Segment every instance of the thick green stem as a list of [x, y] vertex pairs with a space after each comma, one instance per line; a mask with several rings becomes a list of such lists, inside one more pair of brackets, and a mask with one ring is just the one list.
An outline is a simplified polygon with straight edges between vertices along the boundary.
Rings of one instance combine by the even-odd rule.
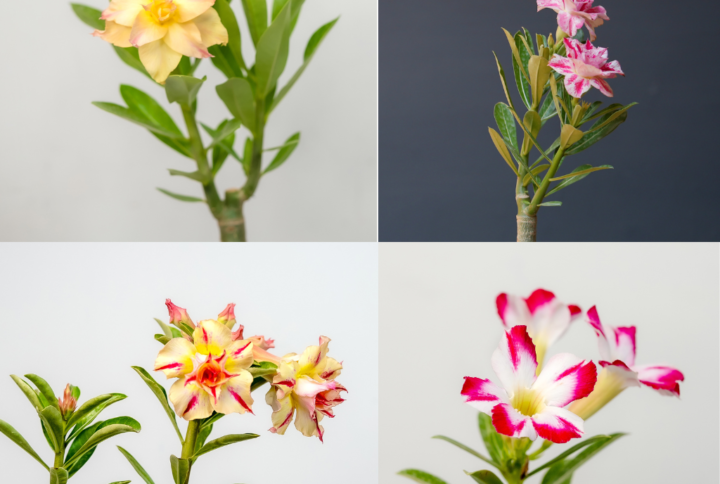
[[64, 462], [64, 456], [65, 452], [64, 443], [60, 444], [62, 446], [60, 451], [55, 454], [54, 464], [53, 467], [58, 468], [62, 467], [62, 466]]
[[531, 202], [525, 210], [525, 214], [532, 217], [536, 216], [536, 215], [548, 189], [552, 179], [556, 173], [564, 156], [565, 149], [561, 147], [558, 150], [541, 184], [535, 193]]
[[253, 141], [252, 157], [248, 176], [245, 184], [242, 189], [242, 193], [241, 197], [245, 202], [254, 195], [260, 180], [262, 173], [262, 158], [264, 138], [264, 133], [266, 117], [265, 106], [265, 99], [256, 99], [256, 130]]
[[200, 429], [201, 421], [199, 420], [191, 420], [188, 425], [186, 436], [182, 448], [181, 458], [189, 461], [188, 473], [184, 484], [188, 484], [190, 481], [190, 476], [192, 464], [192, 460], [191, 459], [195, 452], [195, 448]]
[[246, 242], [245, 222], [243, 212], [243, 207], [244, 201], [241, 196], [241, 191], [236, 189], [231, 189], [226, 191], [225, 205], [222, 216], [218, 221], [221, 234], [221, 241], [226, 242]]

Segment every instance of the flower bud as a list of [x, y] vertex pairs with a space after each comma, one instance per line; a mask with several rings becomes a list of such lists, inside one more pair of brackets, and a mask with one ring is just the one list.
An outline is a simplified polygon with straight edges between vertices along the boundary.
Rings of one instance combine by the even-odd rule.
[[192, 328], [196, 327], [188, 315], [186, 309], [179, 307], [172, 303], [170, 299], [166, 299], [166, 305], [168, 309], [170, 318], [170, 324], [178, 326], [178, 323], [184, 323]]
[[58, 398], [58, 405], [62, 415], [63, 419], [67, 419], [68, 416], [75, 410], [77, 406], [77, 402], [72, 393], [72, 389], [70, 384], [67, 384], [62, 397]]
[[220, 324], [224, 324], [230, 329], [232, 329], [236, 323], [236, 319], [234, 314], [234, 310], [235, 304], [231, 302], [218, 316], [217, 320]]

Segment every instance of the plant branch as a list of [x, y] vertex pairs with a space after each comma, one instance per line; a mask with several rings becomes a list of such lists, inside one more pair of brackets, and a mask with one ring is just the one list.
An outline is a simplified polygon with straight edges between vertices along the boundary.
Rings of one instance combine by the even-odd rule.
[[551, 182], [551, 180], [554, 176], [559, 168], [561, 162], [564, 157], [565, 149], [561, 147], [558, 150], [553, 160], [549, 169], [548, 169], [542, 182], [535, 193], [533, 199], [526, 209], [526, 215], [535, 216], [539, 209], [539, 205], [543, 200]]

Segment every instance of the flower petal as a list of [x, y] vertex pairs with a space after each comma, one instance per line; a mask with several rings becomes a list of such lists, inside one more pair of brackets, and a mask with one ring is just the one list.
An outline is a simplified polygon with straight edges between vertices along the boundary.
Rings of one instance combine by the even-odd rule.
[[187, 22], [195, 18], [204, 13], [213, 6], [216, 0], [174, 0], [174, 2], [178, 7], [176, 18], [178, 22], [182, 23]]
[[278, 434], [283, 435], [293, 420], [295, 409], [292, 403], [292, 398], [289, 394], [284, 398], [278, 400], [277, 393], [277, 388], [273, 385], [266, 395], [266, 403], [274, 409], [271, 417], [273, 426], [269, 431]]
[[229, 328], [222, 324], [214, 320], [205, 320], [199, 322], [193, 334], [195, 345], [198, 352], [204, 355], [211, 354], [218, 356], [222, 354], [225, 349], [229, 346], [232, 340], [232, 334]]
[[541, 412], [532, 416], [532, 424], [540, 437], [555, 443], [565, 443], [572, 439], [581, 437], [584, 433], [583, 429], [584, 423], [582, 419], [568, 410], [552, 406], [548, 406]]
[[333, 380], [339, 376], [343, 367], [341, 363], [330, 357], [327, 357], [325, 366], [319, 376], [325, 380]]
[[143, 10], [144, 12], [143, 5], [147, 0], [112, 0], [109, 6], [102, 14], [100, 18], [104, 20], [110, 20], [120, 25], [128, 27], [132, 27], [138, 14]]
[[523, 325], [528, 326], [531, 322], [531, 316], [526, 303], [521, 297], [502, 293], [496, 298], [496, 303], [498, 314], [506, 328], [511, 328], [518, 325]]
[[160, 351], [155, 361], [155, 371], [163, 371], [168, 379], [180, 377], [193, 371], [194, 365], [193, 359], [196, 353], [196, 349], [194, 345], [188, 341], [182, 338], [172, 338]]
[[201, 35], [202, 44], [207, 47], [218, 44], [224, 45], [228, 43], [228, 34], [227, 30], [221, 21], [218, 13], [214, 8], [210, 8], [204, 13], [197, 17], [194, 21]]
[[185, 378], [181, 378], [172, 385], [169, 392], [169, 398], [177, 414], [188, 421], [209, 417], [212, 413], [213, 409], [210, 396], [198, 385], [193, 382], [186, 383]]
[[129, 42], [135, 47], [139, 47], [161, 39], [165, 37], [168, 31], [168, 27], [157, 23], [149, 12], [144, 10], [138, 14], [134, 24], [133, 24]]
[[589, 80], [579, 76], [575, 74], [572, 74], [565, 77], [564, 82], [565, 87], [568, 93], [572, 96], [579, 99], [586, 92], [591, 88], [591, 84]]
[[492, 409], [497, 405], [501, 403], [509, 403], [506, 392], [489, 380], [472, 377], [465, 377], [465, 382], [460, 394], [466, 397], [465, 402], [480, 411], [492, 416]]
[[633, 325], [629, 327], [618, 327], [613, 329], [615, 338], [615, 354], [616, 358], [624, 362], [628, 366], [634, 365], [636, 352], [636, 329]]
[[226, 349], [227, 353], [227, 359], [225, 363], [225, 368], [229, 373], [234, 374], [246, 369], [253, 365], [253, 343], [248, 340], [238, 340], [240, 341], [235, 341]]
[[557, 72], [563, 75], [569, 75], [574, 73], [574, 65], [571, 59], [564, 57], [555, 54], [547, 65]]
[[613, 78], [617, 75], [626, 76], [622, 70], [619, 62], [616, 60], [607, 63], [600, 67], [603, 74], [603, 77], [608, 78]]
[[520, 438], [527, 437], [533, 441], [537, 438], [537, 433], [533, 427], [531, 419], [521, 414], [509, 404], [498, 404], [492, 410], [492, 421], [495, 428], [498, 433], [512, 437]]
[[323, 416], [322, 414], [318, 416], [315, 411], [314, 398], [310, 399], [306, 398], [300, 398], [296, 400], [298, 404], [296, 408], [295, 426], [297, 430], [307, 437], [318, 436], [322, 442], [323, 428], [319, 425], [319, 421]]
[[563, 0], [537, 0], [538, 11], [543, 9], [548, 8], [552, 9], [556, 11], [564, 9]]
[[684, 375], [678, 370], [672, 367], [657, 365], [645, 365], [632, 368], [638, 373], [638, 378], [641, 383], [658, 391], [661, 395], [680, 397], [680, 390], [678, 381], [684, 381]]
[[584, 23], [584, 19], [580, 16], [571, 14], [565, 11], [560, 11], [558, 15], [557, 19], [560, 29], [571, 37], [576, 35], [577, 31], [583, 27]]
[[242, 414], [248, 412], [252, 414], [252, 409], [253, 399], [251, 395], [251, 386], [253, 379], [252, 375], [248, 371], [241, 370], [238, 375], [230, 379], [225, 383], [219, 387], [219, 393], [216, 401], [212, 402], [214, 410], [219, 413], [227, 414], [236, 413]]
[[312, 374], [316, 368], [318, 368], [323, 360], [326, 356], [328, 351], [328, 345], [331, 340], [324, 336], [320, 336], [319, 341], [319, 346], [308, 346], [299, 359], [299, 371], [306, 374]]
[[591, 79], [590, 84], [591, 86], [597, 88], [600, 92], [608, 97], [613, 97], [614, 93], [610, 85], [603, 79], [601, 78]]
[[597, 370], [593, 361], [585, 361], [569, 353], [564, 353], [553, 356], [546, 365], [534, 384], [533, 389], [542, 393], [545, 400], [545, 405], [563, 407], [578, 399], [588, 396], [594, 389], [597, 379]]
[[592, 306], [587, 312], [587, 321], [593, 328], [598, 338], [598, 346], [601, 359], [606, 360], [614, 360], [606, 332], [599, 318], [596, 306]]
[[105, 23], [105, 31], [95, 30], [92, 35], [100, 38], [118, 47], [131, 47], [132, 45], [129, 40], [132, 29], [128, 27], [118, 24], [108, 19]]
[[537, 363], [535, 347], [527, 331], [526, 326], [516, 326], [505, 332], [498, 348], [494, 352], [491, 360], [492, 366], [507, 392], [514, 392], [517, 387], [530, 388], [534, 382]]
[[189, 22], [184, 24], [176, 23], [170, 24], [167, 29], [167, 34], [164, 39], [165, 43], [173, 50], [189, 57], [200, 58], [207, 58], [211, 56], [202, 42], [200, 32], [194, 23]]
[[563, 41], [565, 45], [566, 49], [567, 57], [571, 59], [578, 59], [582, 58], [582, 51], [583, 53], [582, 44], [578, 40], [569, 38], [564, 38]]
[[164, 84], [167, 78], [180, 62], [182, 58], [182, 54], [175, 52], [162, 41], [158, 41], [144, 45], [139, 48], [139, 53], [140, 59], [143, 65], [153, 79], [160, 84]]
[[571, 313], [568, 306], [558, 301], [553, 293], [542, 289], [538, 289], [532, 293], [530, 297], [526, 300], [528, 308], [532, 314], [533, 324], [529, 328], [531, 336], [536, 346], [540, 341], [546, 348], [554, 343], [566, 332], [570, 325], [571, 321]]

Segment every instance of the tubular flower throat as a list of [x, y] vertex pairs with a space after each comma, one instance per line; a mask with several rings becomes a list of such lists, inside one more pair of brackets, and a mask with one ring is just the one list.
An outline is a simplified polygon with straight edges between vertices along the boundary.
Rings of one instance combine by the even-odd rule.
[[271, 387], [266, 396], [266, 402], [273, 407], [271, 432], [283, 435], [295, 416], [295, 428], [307, 437], [318, 436], [321, 442], [323, 441], [324, 429], [320, 422], [325, 416], [334, 418], [333, 408], [344, 401], [340, 393], [347, 390], [334, 379], [341, 374], [342, 364], [327, 356], [329, 339], [321, 335], [319, 346], [310, 346], [300, 355], [290, 354], [283, 357]]
[[587, 321], [593, 328], [598, 338], [599, 351], [601, 359], [599, 363], [602, 367], [595, 390], [587, 397], [572, 404], [570, 410], [586, 419], [590, 417], [625, 389], [632, 386], [637, 387], [644, 385], [652, 388], [662, 395], [680, 397], [679, 381], [684, 381], [684, 375], [678, 370], [672, 367], [660, 365], [635, 365], [636, 349], [636, 327], [610, 327], [602, 325], [595, 305], [587, 313]]
[[593, 0], [537, 0], [538, 11], [547, 8], [554, 10], [558, 15], [558, 24], [560, 29], [566, 34], [571, 37], [575, 36], [578, 30], [585, 25], [590, 33], [590, 38], [593, 42], [596, 39], [595, 28], [603, 24], [605, 20], [609, 20], [605, 8], [600, 6], [593, 7]]
[[565, 38], [563, 41], [566, 47], [567, 58], [555, 54], [547, 65], [564, 76], [564, 84], [568, 93], [575, 98], [579, 99], [592, 87], [597, 88], [600, 92], [609, 97], [613, 97], [613, 91], [606, 79], [614, 78], [618, 75], [625, 76], [618, 61], [608, 62], [608, 52], [606, 48], [595, 48], [589, 40], [584, 44], [574, 39]]
[[539, 368], [541, 368], [547, 348], [556, 342], [567, 330], [572, 322], [581, 314], [581, 310], [578, 306], [565, 304], [559, 301], [552, 292], [537, 288], [527, 299], [518, 296], [502, 293], [496, 298], [497, 312], [507, 330], [519, 325], [526, 326], [535, 346]]
[[572, 354], [558, 354], [551, 358], [545, 368], [536, 376], [537, 362], [535, 348], [525, 326], [515, 326], [505, 333], [498, 347], [492, 355], [492, 366], [503, 387], [499, 387], [487, 379], [467, 377], [460, 393], [466, 397], [465, 401], [478, 410], [491, 416], [493, 424], [498, 433], [512, 437], [534, 440], [539, 436], [554, 443], [564, 443], [583, 435], [583, 419], [563, 407], [576, 400], [587, 396], [592, 392], [596, 382], [597, 371], [593, 362], [581, 360]]
[[101, 19], [105, 20], [105, 31], [97, 30], [92, 34], [118, 47], [137, 47], [142, 64], [154, 80], [162, 84], [181, 61], [183, 55], [188, 57], [201, 58], [211, 57], [208, 47], [218, 44], [228, 44], [228, 33], [214, 7], [215, 0], [111, 0], [109, 7], [102, 14]]
[[252, 412], [253, 400], [251, 394], [252, 374], [246, 370], [253, 364], [253, 342], [248, 340], [233, 340], [230, 329], [214, 320], [206, 320], [198, 323], [193, 334], [193, 342], [180, 338], [171, 339], [158, 354], [155, 363], [155, 371], [163, 371], [168, 379], [178, 378], [169, 391], [169, 398], [177, 414], [187, 421], [209, 417], [213, 411], [224, 414]]

